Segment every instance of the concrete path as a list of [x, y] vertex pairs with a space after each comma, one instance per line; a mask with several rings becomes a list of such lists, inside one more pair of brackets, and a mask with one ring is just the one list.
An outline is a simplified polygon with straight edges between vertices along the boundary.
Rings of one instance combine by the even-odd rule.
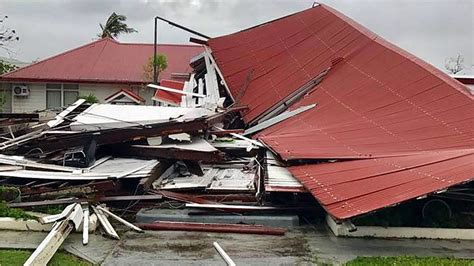
[[[290, 230], [284, 237], [274, 236], [189, 232], [181, 232], [165, 231], [157, 232], [147, 231], [144, 235], [133, 232], [126, 232], [121, 234], [121, 240], [117, 241], [105, 238], [99, 235], [91, 235], [89, 246], [82, 246], [81, 239], [81, 234], [72, 234], [63, 245], [64, 249], [74, 254], [95, 262], [101, 262], [105, 265], [224, 265], [223, 261], [214, 249], [212, 244], [215, 240], [222, 246], [233, 260], [239, 265], [310, 265], [327, 263], [332, 264], [340, 264], [359, 256], [391, 256], [406, 255], [469, 258], [474, 259], [474, 241], [422, 240], [406, 240], [339, 238], [335, 237], [322, 226], [317, 227], [305, 226]], [[0, 248], [36, 248], [46, 234], [40, 233], [1, 231]]]
[[360, 256], [391, 256], [406, 255], [474, 258], [474, 241], [405, 240], [356, 239], [335, 237], [323, 227], [318, 228], [308, 227], [303, 227], [289, 231], [284, 237], [274, 236], [188, 232], [153, 232], [149, 231], [145, 234], [139, 234], [127, 232], [104, 262], [104, 265], [224, 265], [223, 261], [214, 249], [212, 243], [216, 240], [238, 265], [291, 265], [340, 264]]

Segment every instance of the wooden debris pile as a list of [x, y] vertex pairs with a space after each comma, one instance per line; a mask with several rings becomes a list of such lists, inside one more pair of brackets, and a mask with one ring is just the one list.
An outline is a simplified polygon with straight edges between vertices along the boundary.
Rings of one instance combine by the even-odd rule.
[[[83, 99], [76, 102], [49, 121], [34, 120], [34, 115], [19, 115], [15, 121], [15, 113], [4, 121], [9, 129], [16, 122], [29, 125], [18, 130], [5, 131], [0, 146], [0, 185], [17, 188], [21, 195], [14, 201], [9, 201], [7, 206], [31, 211], [41, 211], [52, 206], [62, 211], [37, 219], [42, 224], [54, 224], [50, 232], [26, 264], [31, 265], [46, 263], [72, 231], [83, 231], [83, 245], [88, 243], [91, 219], [98, 222], [104, 235], [114, 239], [120, 238], [109, 218], [135, 231], [142, 232], [141, 228], [149, 230], [182, 230], [283, 235], [285, 229], [254, 224], [210, 223], [170, 221], [134, 225], [126, 220], [133, 220], [133, 215], [143, 207], [191, 209], [197, 216], [221, 212], [241, 214], [291, 210], [294, 206], [274, 206], [271, 201], [266, 200], [265, 188], [270, 187], [277, 192], [280, 185], [270, 173], [285, 177], [280, 173], [270, 170], [278, 160], [270, 156], [261, 143], [245, 137], [243, 129], [223, 129], [238, 120], [237, 112], [245, 107], [223, 107], [218, 98], [203, 99], [202, 105], [192, 107], [132, 106], [105, 104], [88, 104]], [[298, 188], [289, 190], [282, 186], [282, 192], [305, 192], [300, 183]]]

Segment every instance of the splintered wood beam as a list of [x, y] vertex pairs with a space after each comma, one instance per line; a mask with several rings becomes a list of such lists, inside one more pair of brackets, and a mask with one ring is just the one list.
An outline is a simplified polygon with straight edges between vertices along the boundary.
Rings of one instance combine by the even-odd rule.
[[66, 218], [60, 222], [55, 223], [55, 224], [50, 232], [40, 244], [37, 248], [24, 264], [24, 265], [28, 266], [43, 265], [47, 265], [47, 264], [59, 248], [64, 241], [73, 230], [77, 230], [79, 226], [83, 219], [83, 210], [79, 204], [73, 204], [73, 210], [71, 210]]
[[141, 233], [145, 232], [143, 230], [125, 220], [111, 212], [106, 209], [99, 206], [95, 207], [107, 214], [114, 219], [119, 222], [123, 224], [133, 230], [137, 232]]
[[108, 220], [105, 214], [100, 210], [93, 206], [91, 206], [93, 210], [97, 216], [100, 223], [106, 234], [111, 237], [118, 240], [120, 238], [113, 227]]

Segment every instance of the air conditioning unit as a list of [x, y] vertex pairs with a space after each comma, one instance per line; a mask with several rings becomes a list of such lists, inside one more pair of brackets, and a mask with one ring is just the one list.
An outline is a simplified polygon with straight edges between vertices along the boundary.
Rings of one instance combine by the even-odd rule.
[[29, 94], [29, 90], [27, 86], [25, 85], [14, 85], [13, 88], [13, 92], [14, 96], [28, 96]]

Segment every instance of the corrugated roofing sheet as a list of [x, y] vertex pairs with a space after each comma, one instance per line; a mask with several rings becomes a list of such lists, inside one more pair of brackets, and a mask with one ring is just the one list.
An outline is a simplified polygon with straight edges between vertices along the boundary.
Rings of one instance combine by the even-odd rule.
[[[474, 99], [466, 87], [430, 65], [384, 40], [338, 12], [324, 5], [318, 6], [244, 31], [209, 40], [214, 56], [232, 93], [236, 95], [243, 94], [240, 104], [249, 106], [249, 111], [244, 114], [244, 120], [249, 123], [280, 102], [316, 76], [329, 69], [323, 80], [291, 108], [317, 103], [315, 108], [286, 120], [263, 131], [257, 137], [273, 149], [285, 160], [302, 159], [353, 159], [357, 160], [293, 166], [290, 170], [326, 209], [334, 217], [340, 219], [348, 218], [441, 190], [453, 185], [472, 180], [474, 176]], [[245, 85], [249, 76], [251, 81]]]
[[337, 219], [345, 219], [367, 213], [408, 200], [423, 196], [427, 194], [445, 189], [451, 186], [474, 180], [474, 148], [465, 150], [457, 150], [436, 152], [416, 153], [405, 156], [357, 160], [342, 162], [304, 165], [291, 167], [290, 172], [303, 183], [303, 184], [330, 214]]
[[[68, 51], [12, 72], [0, 76], [2, 80], [24, 82], [32, 82], [36, 81], [41, 82], [79, 82], [102, 83], [120, 83], [131, 84], [144, 83], [144, 66], [153, 54], [153, 44], [142, 44], [120, 43], [107, 37]], [[168, 62], [168, 67], [160, 74], [160, 78], [171, 79], [171, 73], [186, 73], [191, 72], [190, 64], [190, 59], [200, 53], [204, 50], [202, 46], [192, 45], [160, 44], [157, 49], [159, 54], [166, 54]]]
[[[179, 105], [181, 101], [182, 94], [175, 93], [167, 91], [161, 90], [156, 90], [155, 95], [154, 93], [154, 98]], [[166, 87], [182, 91], [184, 87], [184, 82], [163, 79], [160, 81], [160, 85]]]
[[[270, 108], [310, 80], [330, 67], [332, 63], [342, 57], [347, 62], [357, 62], [352, 70], [364, 64], [365, 68], [357, 70], [368, 75], [381, 74], [385, 77], [384, 81], [391, 81], [393, 86], [416, 81], [420, 78], [420, 71], [436, 79], [437, 83], [445, 82], [454, 87], [461, 88], [459, 84], [435, 68], [412, 55], [389, 43], [360, 25], [336, 11], [324, 5], [320, 5], [295, 14], [233, 34], [211, 39], [208, 42], [212, 50], [212, 54], [220, 68], [233, 95], [238, 95], [244, 90], [241, 100], [241, 104], [249, 106], [250, 110], [243, 116], [246, 122], [251, 121]], [[359, 82], [350, 84], [352, 88], [363, 85], [364, 79]], [[404, 74], [403, 78], [398, 78], [397, 74]], [[252, 77], [247, 85], [247, 77]], [[409, 64], [408, 70], [403, 68]], [[377, 82], [382, 80], [373, 80]]]

